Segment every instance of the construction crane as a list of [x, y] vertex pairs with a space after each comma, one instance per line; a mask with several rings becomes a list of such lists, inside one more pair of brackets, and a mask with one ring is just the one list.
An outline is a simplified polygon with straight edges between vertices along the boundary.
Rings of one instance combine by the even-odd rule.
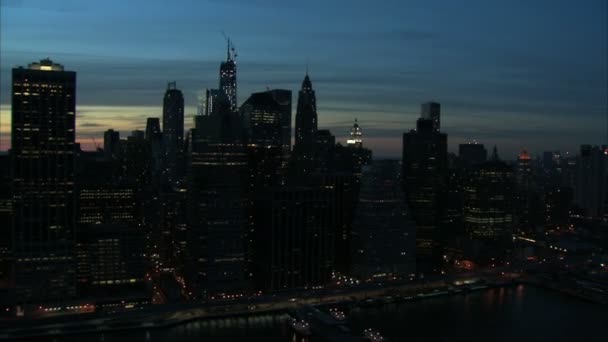
[[230, 37], [227, 36], [223, 30], [221, 32], [222, 35], [225, 39], [227, 43], [227, 56], [228, 60], [232, 59], [236, 59], [237, 55], [235, 47], [233, 43], [230, 38]]

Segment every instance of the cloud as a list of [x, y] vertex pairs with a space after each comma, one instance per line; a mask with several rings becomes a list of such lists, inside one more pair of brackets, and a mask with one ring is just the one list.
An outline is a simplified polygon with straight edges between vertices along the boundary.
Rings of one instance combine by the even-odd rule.
[[102, 126], [102, 124], [89, 122], [84, 122], [86, 123], [82, 123], [77, 126], [81, 127], [98, 127]]

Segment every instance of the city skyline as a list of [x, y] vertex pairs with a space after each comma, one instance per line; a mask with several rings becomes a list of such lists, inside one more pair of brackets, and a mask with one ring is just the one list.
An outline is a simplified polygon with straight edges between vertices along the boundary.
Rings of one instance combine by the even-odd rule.
[[[275, 8], [266, 2], [230, 2], [182, 3], [166, 19], [176, 20], [171, 32], [157, 32], [154, 23], [163, 18], [165, 6], [155, 3], [148, 4], [137, 25], [122, 19], [131, 18], [132, 8], [125, 17], [115, 14], [121, 11], [120, 4], [92, 5], [66, 1], [55, 7], [28, 1], [2, 1], [1, 22], [2, 29], [0, 97], [2, 151], [7, 149], [10, 136], [10, 69], [47, 57], [78, 73], [76, 132], [84, 149], [94, 148], [93, 136], [100, 143], [105, 130], [113, 128], [124, 133], [145, 128], [146, 117], [162, 117], [162, 93], [167, 82], [176, 81], [185, 98], [185, 130], [192, 127], [198, 96], [204, 97], [204, 89], [216, 87], [218, 63], [226, 58], [222, 29], [232, 38], [237, 50], [239, 105], [252, 93], [270, 88], [297, 90], [307, 67], [318, 94], [319, 127], [330, 129], [343, 144], [355, 118], [359, 119], [366, 145], [379, 157], [399, 157], [401, 134], [415, 126], [422, 102], [435, 101], [442, 103], [442, 132], [448, 132], [448, 150], [455, 153], [459, 143], [476, 140], [488, 146], [498, 145], [500, 157], [512, 160], [523, 146], [536, 158], [546, 149], [575, 153], [581, 143], [605, 144], [607, 103], [605, 5], [602, 1], [588, 2], [588, 7], [570, 6], [565, 2], [546, 2], [531, 4], [490, 5], [470, 0], [471, 9], [411, 3], [407, 6], [396, 4], [393, 10], [404, 15], [383, 17], [390, 7], [369, 8], [355, 1], [344, 19], [336, 17], [345, 8], [331, 3], [309, 26], [302, 28], [309, 17], [301, 15], [291, 22], [280, 15], [292, 13], [287, 4]], [[281, 17], [274, 24], [260, 23], [251, 28], [239, 23], [249, 11], [272, 13]], [[309, 6], [297, 9], [311, 14], [320, 7], [312, 2]], [[99, 13], [113, 17], [112, 24], [95, 19]], [[464, 23], [475, 18], [485, 27], [473, 25]], [[292, 109], [292, 128], [295, 120], [295, 103]], [[61, 20], [66, 16], [75, 17], [69, 23]], [[517, 19], [519, 26], [504, 25]], [[282, 26], [280, 36], [273, 28]]]

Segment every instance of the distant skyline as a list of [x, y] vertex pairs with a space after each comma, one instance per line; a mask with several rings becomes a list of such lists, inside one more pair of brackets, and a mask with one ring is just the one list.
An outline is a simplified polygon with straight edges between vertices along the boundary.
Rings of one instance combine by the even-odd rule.
[[431, 100], [442, 103], [441, 130], [448, 134], [449, 151], [456, 152], [458, 143], [476, 140], [490, 149], [497, 144], [501, 158], [513, 160], [523, 146], [535, 157], [547, 149], [577, 153], [580, 144], [605, 144], [608, 109], [608, 3], [604, 0], [588, 0], [578, 4], [568, 0], [425, 1], [310, 1], [234, 0], [186, 1], [55, 1], [1, 0], [0, 5], [0, 87], [1, 149], [5, 151], [10, 141], [10, 109], [11, 69], [48, 57], [77, 73], [77, 135], [84, 148], [93, 148], [93, 138], [103, 146], [103, 131], [113, 127], [125, 138], [133, 129], [145, 129], [146, 117], [161, 117], [163, 96], [167, 82], [176, 81], [186, 100], [186, 130], [192, 126], [198, 98], [206, 88], [218, 88], [219, 64], [226, 56], [223, 31], [232, 38], [237, 50], [239, 105], [253, 92], [275, 87], [294, 90], [294, 103], [308, 64], [316, 94], [320, 129], [329, 129], [343, 144], [356, 117], [363, 130], [365, 146], [372, 149], [376, 157], [400, 157], [402, 133], [414, 128], [422, 103]]

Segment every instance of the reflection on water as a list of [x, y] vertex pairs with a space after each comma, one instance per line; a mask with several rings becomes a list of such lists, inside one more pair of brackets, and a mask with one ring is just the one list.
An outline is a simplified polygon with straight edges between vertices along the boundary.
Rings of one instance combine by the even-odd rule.
[[608, 307], [585, 302], [559, 294], [527, 286], [491, 289], [484, 291], [446, 297], [439, 297], [416, 302], [371, 309], [356, 309], [351, 312], [349, 320], [354, 330], [361, 331], [366, 328], [371, 328], [381, 331], [383, 335], [392, 341], [461, 341], [465, 342], [499, 341], [607, 341], [603, 327], [608, 316]]
[[[465, 342], [498, 341], [606, 341], [604, 328], [608, 311], [607, 307], [585, 302], [555, 293], [527, 286], [517, 286], [442, 297], [437, 297], [414, 302], [348, 310], [348, 323], [353, 331], [360, 333], [367, 328], [373, 328], [392, 341], [461, 341]], [[61, 337], [54, 340], [58, 342], [107, 341], [130, 342], [181, 341], [217, 341], [318, 342], [319, 339], [297, 336], [287, 327], [285, 314], [274, 314], [200, 321], [196, 321], [165, 329]], [[32, 341], [45, 341], [49, 339], [40, 339]]]

